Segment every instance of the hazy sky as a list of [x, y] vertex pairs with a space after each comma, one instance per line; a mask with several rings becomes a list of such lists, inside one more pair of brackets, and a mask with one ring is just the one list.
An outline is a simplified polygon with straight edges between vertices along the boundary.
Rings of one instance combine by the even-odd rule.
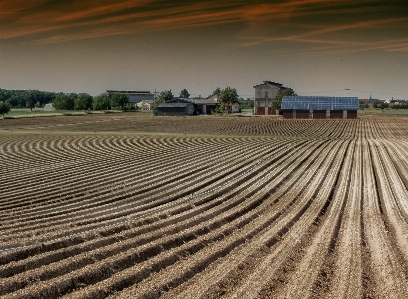
[[176, 96], [184, 87], [193, 95], [207, 96], [217, 87], [234, 87], [243, 98], [254, 97], [253, 86], [267, 79], [293, 88], [300, 95], [348, 95], [386, 99], [408, 99], [408, 0], [344, 0], [218, 1], [95, 0], [91, 1], [75, 0], [0, 0], [0, 89], [36, 89], [49, 91], [84, 92], [96, 95], [108, 89], [161, 91], [171, 89]]

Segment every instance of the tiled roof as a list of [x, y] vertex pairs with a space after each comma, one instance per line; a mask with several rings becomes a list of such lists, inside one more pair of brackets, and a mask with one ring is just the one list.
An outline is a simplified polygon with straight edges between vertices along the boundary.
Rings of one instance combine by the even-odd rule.
[[190, 104], [188, 103], [162, 103], [157, 106], [158, 108], [163, 107], [186, 107]]
[[120, 93], [137, 94], [145, 94], [154, 95], [149, 91], [143, 91], [127, 90], [106, 90], [106, 92], [111, 93]]
[[254, 88], [268, 85], [272, 85], [276, 86], [280, 88], [284, 88], [283, 85], [283, 84], [275, 82], [269, 81], [264, 81], [264, 83], [257, 85], [253, 86]]
[[183, 101], [195, 104], [217, 104], [219, 103], [211, 99], [207, 99], [199, 98], [200, 99], [192, 98], [176, 98], [172, 101]]

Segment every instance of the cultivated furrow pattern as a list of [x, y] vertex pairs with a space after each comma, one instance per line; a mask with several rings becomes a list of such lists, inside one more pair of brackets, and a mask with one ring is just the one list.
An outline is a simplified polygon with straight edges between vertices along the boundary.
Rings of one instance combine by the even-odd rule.
[[264, 117], [149, 117], [136, 114], [102, 114], [96, 115], [53, 117], [42, 119], [2, 120], [0, 130], [0, 220], [0, 298], [323, 298], [408, 298], [408, 119], [401, 117], [366, 117], [354, 120], [286, 120]]

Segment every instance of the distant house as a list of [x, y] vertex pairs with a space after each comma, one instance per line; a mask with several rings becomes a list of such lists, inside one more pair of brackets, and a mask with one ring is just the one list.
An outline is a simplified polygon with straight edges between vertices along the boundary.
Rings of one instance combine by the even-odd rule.
[[357, 110], [359, 110], [359, 101], [357, 97], [340, 97], [318, 96], [283, 96], [281, 108], [283, 111], [284, 118], [291, 119], [353, 119], [357, 118]]
[[106, 93], [117, 93], [128, 94], [129, 96], [129, 103], [135, 103], [135, 104], [141, 101], [153, 101], [154, 99], [154, 94], [153, 94], [149, 91], [143, 91], [123, 90], [106, 90]]
[[286, 88], [282, 84], [270, 81], [265, 81], [261, 84], [253, 86], [255, 89], [254, 112], [254, 114], [261, 115], [275, 115], [279, 113], [273, 108], [272, 103], [276, 96], [281, 94]]
[[229, 113], [239, 113], [240, 111], [240, 107], [239, 103], [230, 103], [226, 105], [225, 106], [225, 111]]
[[[207, 99], [201, 99], [201, 101], [205, 102], [205, 100], [208, 106], [211, 103], [213, 103], [213, 107], [210, 108], [215, 108], [219, 105], [221, 104], [220, 101], [220, 96], [219, 94], [215, 94], [213, 95]], [[225, 112], [230, 113], [238, 113], [240, 112], [239, 103], [228, 103], [230, 104], [225, 104], [224, 109]]]
[[367, 104], [379, 104], [380, 102], [380, 100], [378, 99], [373, 99], [371, 96], [371, 94], [369, 100], [368, 98]]
[[44, 111], [54, 111], [55, 110], [52, 105], [52, 103], [48, 103], [50, 104], [45, 104], [44, 107]]

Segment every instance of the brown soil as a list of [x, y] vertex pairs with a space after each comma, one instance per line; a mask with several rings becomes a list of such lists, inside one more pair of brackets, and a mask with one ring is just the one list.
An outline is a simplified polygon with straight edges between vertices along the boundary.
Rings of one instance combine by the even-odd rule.
[[401, 117], [376, 117], [354, 120], [286, 120], [252, 117], [148, 117], [133, 113], [124, 113], [25, 119], [0, 120], [0, 178], [0, 298], [342, 298], [408, 298], [408, 119]]

